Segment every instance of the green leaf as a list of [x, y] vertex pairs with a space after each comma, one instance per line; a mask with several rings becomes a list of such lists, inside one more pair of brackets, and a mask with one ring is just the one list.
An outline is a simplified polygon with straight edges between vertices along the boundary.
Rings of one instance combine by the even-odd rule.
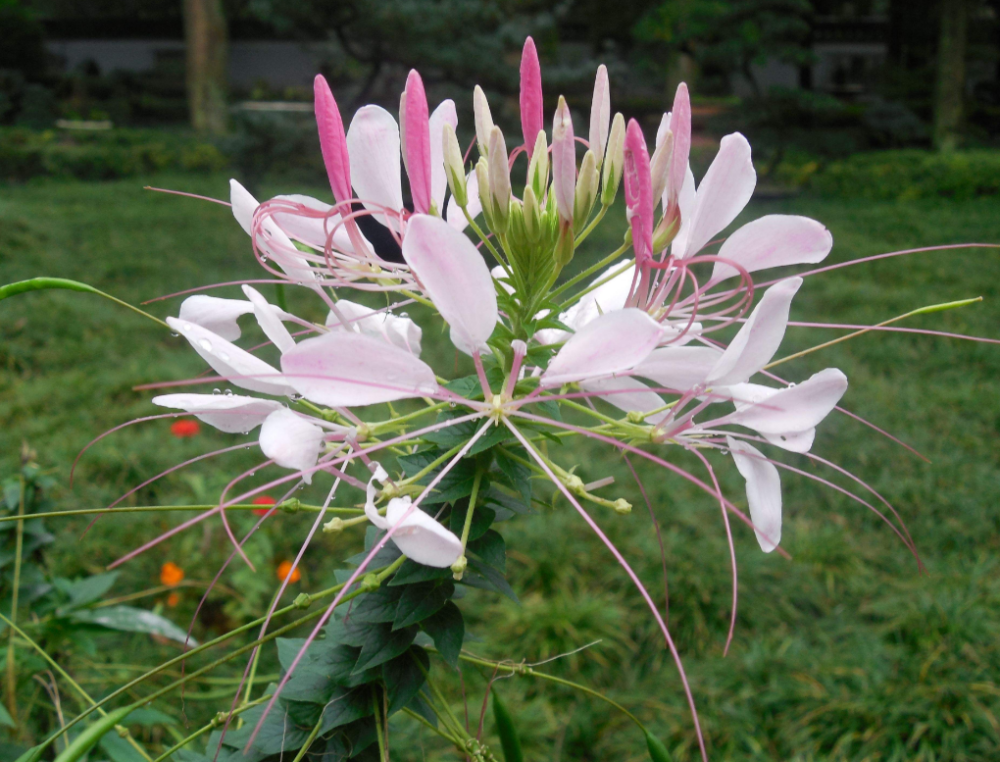
[[193, 638], [188, 639], [186, 632], [164, 617], [142, 609], [122, 605], [92, 609], [86, 609], [75, 611], [70, 614], [70, 619], [80, 623], [100, 626], [115, 630], [158, 635], [182, 643], [186, 642], [192, 646], [198, 646], [197, 641]]
[[101, 748], [108, 756], [111, 762], [145, 762], [143, 756], [122, 737], [116, 732], [112, 731], [105, 734], [99, 744]]
[[[495, 519], [496, 515], [493, 509], [480, 505], [475, 508], [473, 513], [469, 536], [470, 540], [477, 539], [484, 535]], [[463, 505], [453, 507], [450, 522], [451, 531], [461, 537], [466, 519], [468, 506], [465, 502]]]
[[403, 593], [399, 600], [398, 606], [393, 624], [393, 631], [418, 623], [441, 609], [454, 593], [454, 583], [450, 580], [446, 580], [440, 583], [424, 583], [402, 587]]
[[325, 735], [329, 731], [365, 717], [373, 712], [373, 708], [370, 689], [366, 687], [360, 687], [345, 691], [334, 696], [324, 710], [320, 734]]
[[495, 591], [509, 598], [516, 603], [520, 604], [518, 597], [504, 577], [498, 570], [474, 558], [469, 558], [467, 567], [476, 574], [466, 574], [462, 581], [467, 585]]
[[14, 761], [16, 762], [39, 762], [47, 747], [43, 744], [39, 744], [25, 752]]
[[408, 651], [396, 658], [382, 665], [382, 674], [388, 697], [388, 712], [390, 716], [400, 710], [410, 702], [416, 695], [425, 681], [424, 671], [420, 669], [421, 664], [426, 671], [430, 669], [430, 661], [426, 651], [418, 646], [413, 646]]
[[69, 611], [84, 606], [101, 598], [113, 585], [119, 575], [119, 572], [107, 572], [71, 582], [60, 587], [70, 598], [69, 602], [60, 609], [60, 613]]
[[0, 725], [7, 727], [13, 728], [17, 727], [7, 710], [1, 702], [0, 704]]
[[133, 710], [122, 723], [124, 726], [139, 725], [145, 727], [149, 727], [157, 725], [174, 725], [178, 723], [178, 720], [156, 709], [150, 708], [142, 708]]
[[385, 624], [374, 627], [369, 630], [371, 636], [365, 641], [352, 674], [357, 674], [363, 670], [380, 665], [406, 651], [412, 643], [418, 628], [412, 627], [394, 631], [391, 625]]
[[[513, 460], [509, 453], [504, 448], [498, 448], [494, 453], [494, 458], [497, 465], [506, 478], [509, 485], [520, 493], [525, 504], [529, 509], [531, 504], [532, 488], [530, 479], [531, 473], [530, 469], [526, 466]], [[523, 456], [527, 456], [522, 447], [518, 453]]]
[[[112, 730], [128, 713], [128, 706], [110, 712], [87, 727], [56, 757], [55, 762], [76, 762], [85, 756], [88, 751], [108, 732]], [[29, 753], [28, 759], [33, 759]], [[41, 758], [39, 754], [34, 759]]]
[[448, 601], [438, 612], [421, 622], [421, 627], [433, 639], [435, 646], [445, 661], [453, 667], [457, 667], [459, 654], [464, 640], [464, 620], [460, 610], [452, 601]]
[[389, 586], [399, 586], [439, 579], [446, 579], [451, 577], [453, 572], [448, 568], [439, 568], [426, 566], [407, 559], [389, 582]]
[[490, 529], [481, 537], [468, 543], [467, 548], [480, 558], [484, 563], [498, 570], [503, 574], [506, 569], [506, 553], [505, 542], [502, 536], [494, 530]]
[[671, 762], [671, 756], [662, 741], [650, 733], [648, 730], [644, 730], [650, 758], [654, 762]]
[[404, 593], [398, 588], [383, 586], [376, 590], [366, 593], [360, 597], [360, 601], [351, 608], [349, 616], [356, 621], [376, 623], [386, 623], [394, 621], [401, 597]]
[[494, 718], [501, 743], [505, 762], [523, 762], [523, 755], [520, 740], [512, 716], [495, 690], [491, 690], [493, 701]]

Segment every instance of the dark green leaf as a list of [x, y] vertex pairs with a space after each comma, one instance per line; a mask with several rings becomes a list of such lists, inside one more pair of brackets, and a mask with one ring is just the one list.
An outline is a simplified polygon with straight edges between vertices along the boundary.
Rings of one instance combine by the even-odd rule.
[[156, 709], [146, 707], [134, 710], [127, 717], [122, 723], [124, 726], [139, 725], [146, 727], [158, 725], [178, 724], [178, 720]]
[[[504, 577], [498, 570], [474, 558], [469, 558], [467, 572], [462, 581], [467, 585], [497, 592], [509, 598], [516, 603], [520, 604], [518, 597]], [[472, 574], [468, 573], [468, 569], [472, 571]]]
[[461, 612], [453, 602], [449, 601], [437, 613], [421, 622], [421, 626], [433, 640], [436, 648], [447, 663], [453, 667], [457, 667], [459, 654], [464, 640], [464, 621]]
[[[476, 539], [482, 536], [494, 522], [496, 515], [492, 509], [479, 504], [474, 510], [470, 528], [469, 539]], [[460, 537], [462, 533], [467, 515], [467, 503], [453, 507], [450, 522], [451, 531]]]
[[494, 530], [490, 529], [481, 537], [469, 542], [467, 546], [469, 550], [479, 557], [486, 564], [497, 569], [503, 574], [506, 570], [506, 553], [505, 542], [502, 536]]
[[503, 752], [505, 762], [523, 762], [523, 755], [520, 740], [511, 714], [499, 697], [497, 690], [492, 690], [494, 717]]
[[393, 629], [397, 630], [417, 623], [440, 610], [454, 593], [454, 583], [450, 580], [445, 580], [439, 583], [430, 582], [404, 586], [401, 595], [393, 624]]
[[438, 723], [437, 716], [419, 693], [408, 703], [407, 707], [429, 722], [432, 726], [437, 727]]
[[373, 626], [369, 631], [369, 636], [364, 643], [353, 673], [356, 674], [366, 669], [378, 666], [402, 653], [410, 646], [417, 631], [416, 626], [393, 631], [391, 624]]
[[144, 762], [144, 757], [122, 737], [116, 732], [112, 731], [104, 735], [99, 743], [100, 747], [112, 762]]
[[650, 758], [654, 762], [671, 762], [671, 757], [665, 745], [656, 737], [646, 730], [645, 735]]
[[496, 514], [495, 521], [500, 522], [505, 521], [518, 514], [529, 515], [533, 513], [529, 505], [522, 502], [520, 496], [514, 496], [507, 493], [494, 484], [483, 499], [484, 504], [490, 506]]
[[382, 673], [388, 697], [388, 713], [391, 715], [403, 708], [414, 698], [425, 681], [424, 671], [419, 668], [421, 664], [425, 670], [429, 670], [430, 664], [429, 658], [425, 650], [417, 646], [413, 646], [405, 653], [386, 663], [382, 667]]
[[71, 582], [67, 585], [63, 586], [62, 590], [69, 596], [70, 600], [61, 610], [62, 613], [96, 601], [112, 587], [120, 572], [107, 572]]
[[[515, 461], [505, 449], [499, 447], [494, 453], [495, 462], [506, 478], [509, 485], [521, 494], [524, 504], [530, 508], [531, 503], [532, 489], [530, 478], [531, 472], [528, 467]], [[520, 447], [517, 453], [523, 457], [527, 455]]]
[[[270, 755], [300, 748], [309, 734], [311, 728], [300, 727], [291, 719], [282, 703], [277, 704], [264, 720], [251, 748], [245, 751], [246, 744], [267, 707], [266, 703], [250, 709], [242, 715], [244, 725], [237, 730], [231, 726], [226, 734], [225, 745], [240, 750], [240, 758], [256, 762]], [[214, 750], [218, 744], [218, 737], [213, 733], [209, 740], [208, 748]]]
[[370, 688], [366, 686], [343, 691], [332, 698], [324, 711], [320, 734], [324, 735], [335, 728], [343, 726], [372, 714], [373, 708]]
[[537, 406], [544, 415], [557, 421], [562, 421], [561, 412], [558, 403], [555, 401], [550, 400], [548, 401], [542, 401], [537, 403]]
[[148, 611], [128, 606], [113, 606], [94, 609], [85, 609], [72, 612], [69, 617], [74, 621], [87, 624], [96, 625], [119, 631], [145, 633], [161, 636], [182, 643], [187, 643], [192, 646], [199, 645], [194, 638], [188, 639], [186, 632], [170, 621], [161, 616]]
[[0, 725], [12, 728], [17, 727], [4, 705], [0, 703]]
[[377, 590], [363, 594], [351, 607], [347, 616], [357, 621], [380, 623], [393, 622], [396, 618], [396, 614], [403, 591], [398, 588], [383, 586]]
[[449, 568], [439, 568], [426, 566], [407, 559], [389, 582], [389, 586], [398, 586], [433, 580], [450, 578], [453, 574]]

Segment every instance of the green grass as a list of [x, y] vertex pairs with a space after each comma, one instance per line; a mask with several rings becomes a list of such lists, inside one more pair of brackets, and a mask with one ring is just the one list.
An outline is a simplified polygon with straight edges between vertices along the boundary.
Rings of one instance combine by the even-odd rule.
[[[679, 479], [648, 468], [640, 469], [664, 532], [670, 581], [670, 623], [690, 676], [713, 760], [986, 760], [1000, 757], [1000, 403], [1000, 347], [903, 334], [872, 334], [783, 366], [782, 374], [797, 381], [828, 365], [843, 368], [852, 383], [843, 404], [929, 456], [929, 465], [855, 422], [835, 414], [821, 428], [814, 450], [869, 482], [901, 510], [928, 569], [924, 575], [898, 539], [863, 507], [802, 477], [784, 473], [785, 525], [783, 543], [793, 560], [761, 553], [750, 531], [735, 524], [741, 595], [736, 637], [728, 658], [722, 658], [731, 600], [728, 552], [718, 506]], [[204, 367], [184, 342], [143, 319], [86, 294], [45, 292], [0, 302], [0, 468], [12, 473], [23, 440], [59, 478], [58, 509], [97, 507], [171, 464], [235, 440], [206, 429], [196, 439], [173, 439], [164, 420], [128, 428], [98, 443], [82, 458], [73, 490], [67, 486], [69, 466], [79, 449], [100, 432], [131, 418], [158, 412], [134, 385], [195, 375]], [[609, 556], [563, 500], [553, 508], [506, 525], [511, 580], [524, 605], [471, 593], [461, 604], [479, 640], [468, 647], [491, 657], [539, 662], [599, 639], [601, 644], [546, 665], [553, 673], [594, 685], [630, 708], [664, 739], [676, 759], [692, 759], [697, 749], [675, 668], [641, 599]], [[47, 275], [81, 279], [132, 303], [198, 284], [260, 276], [244, 235], [224, 207], [142, 191], [140, 181], [94, 184], [42, 182], [0, 189], [0, 282]], [[928, 304], [982, 295], [982, 305], [915, 319], [906, 325], [998, 337], [1000, 254], [987, 250], [931, 252], [811, 277], [793, 305], [792, 320], [873, 323]], [[747, 218], [775, 212], [807, 214], [829, 225], [836, 242], [831, 262], [919, 245], [1000, 240], [1000, 217], [995, 200], [888, 202], [804, 199], [754, 205]], [[498, 685], [519, 724], [528, 760], [644, 760], [645, 744], [633, 725], [592, 698], [520, 677]], [[614, 474], [618, 484], [604, 492], [637, 505], [631, 516], [596, 515], [657, 597], [662, 596], [658, 548], [648, 516], [624, 465], [604, 448], [553, 450], [563, 464], [580, 463], [585, 481]], [[261, 610], [272, 587], [274, 565], [294, 552], [307, 524], [302, 516], [280, 516], [252, 550], [261, 567], [257, 575], [234, 565], [195, 635], [215, 633]], [[60, 531], [52, 569], [66, 575], [95, 571], [177, 519], [148, 515], [103, 519], [81, 539], [86, 520], [49, 520]], [[154, 587], [161, 562], [175, 559], [193, 580], [210, 580], [226, 551], [220, 527], [190, 532], [126, 565], [116, 594]], [[136, 504], [212, 501], [227, 479], [253, 464], [254, 453], [240, 451], [163, 480], [135, 497]], [[108, 637], [109, 650], [70, 659], [66, 666], [99, 694], [122, 680], [126, 672], [93, 668], [92, 663], [152, 664], [177, 652], [139, 637]], [[307, 563], [301, 589], [325, 588], [335, 561], [349, 554], [356, 535], [320, 538]], [[456, 758], [405, 720], [398, 720], [392, 756], [406, 760]], [[224, 177], [160, 176], [154, 184], [222, 196], [227, 192]], [[791, 352], [834, 337], [839, 331], [790, 328], [783, 351]], [[742, 505], [742, 483], [729, 461], [716, 457], [724, 489]], [[229, 703], [188, 701], [186, 713], [195, 724]], [[190, 590], [170, 616], [185, 625], [198, 598]], [[609, 251], [622, 228], [615, 223], [590, 249]], [[470, 678], [470, 712], [477, 715], [482, 685]], [[782, 454], [787, 463], [832, 479], [798, 456]], [[176, 313], [176, 300], [149, 307], [158, 316]], [[160, 707], [179, 717], [177, 701]], [[321, 312], [304, 297], [295, 305]], [[261, 671], [275, 670], [271, 652]]]

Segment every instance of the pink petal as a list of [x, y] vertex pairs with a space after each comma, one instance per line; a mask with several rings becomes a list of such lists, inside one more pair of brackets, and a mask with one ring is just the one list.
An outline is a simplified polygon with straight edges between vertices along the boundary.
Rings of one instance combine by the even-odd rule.
[[[381, 205], [397, 212], [403, 210], [400, 164], [400, 132], [395, 120], [389, 112], [379, 106], [367, 105], [358, 110], [351, 122], [346, 138], [350, 153], [352, 182], [358, 197], [368, 209], [379, 212]], [[375, 214], [375, 218], [384, 224], [386, 220], [381, 214]]]
[[795, 277], [781, 281], [768, 289], [743, 326], [726, 349], [706, 381], [714, 385], [724, 386], [745, 382], [770, 361], [782, 341], [787, 324], [791, 301], [802, 283], [802, 278]]
[[449, 567], [461, 556], [463, 551], [460, 539], [432, 517], [422, 511], [419, 507], [412, 509], [406, 519], [402, 518], [411, 507], [412, 502], [409, 496], [391, 499], [388, 504], [385, 518], [387, 527], [400, 522], [400, 525], [391, 538], [402, 553], [415, 562], [440, 569]]
[[641, 128], [635, 119], [630, 119], [626, 132], [624, 156], [624, 183], [628, 217], [630, 222], [637, 265], [641, 267], [653, 255], [652, 247], [653, 215], [654, 205], [649, 155]]
[[771, 552], [781, 542], [782, 502], [780, 478], [777, 468], [765, 458], [761, 452], [745, 442], [727, 436], [727, 442], [738, 470], [745, 480], [750, 514], [758, 541], [764, 552]]
[[600, 165], [603, 159], [608, 140], [611, 116], [610, 91], [608, 74], [606, 66], [602, 64], [598, 67], [593, 94], [589, 130], [589, 144]]
[[445, 124], [450, 124], [453, 129], [457, 128], [458, 120], [454, 101], [449, 98], [440, 103], [429, 118], [430, 159], [431, 171], [431, 196], [436, 206], [438, 213], [442, 214], [445, 210], [444, 203], [447, 187], [447, 176], [444, 163], [443, 134]]
[[[829, 254], [833, 243], [832, 234], [820, 223], [807, 217], [788, 215], [767, 215], [740, 227], [726, 240], [719, 251], [718, 256], [738, 263], [750, 272], [781, 266], [820, 262]], [[739, 274], [737, 270], [724, 262], [716, 262], [711, 280], [719, 281]]]
[[753, 404], [736, 406], [738, 411], [727, 417], [727, 422], [741, 425], [771, 435], [795, 434], [814, 428], [831, 412], [846, 391], [848, 384], [846, 376], [839, 369], [829, 368], [815, 374], [801, 384], [777, 390]]
[[[482, 212], [482, 202], [479, 194], [478, 175], [473, 170], [466, 179], [468, 202], [466, 207], [470, 216], [474, 219]], [[462, 210], [452, 196], [448, 202], [446, 219], [449, 224], [458, 231], [462, 231], [468, 226], [468, 222]]]
[[678, 85], [671, 112], [670, 130], [673, 134], [673, 148], [670, 173], [666, 191], [668, 202], [677, 200], [685, 180], [685, 174], [688, 169], [691, 141], [691, 110], [690, 99], [687, 86], [683, 82]]
[[311, 401], [333, 407], [366, 405], [432, 394], [438, 389], [433, 370], [409, 352], [373, 336], [343, 331], [334, 331], [325, 335], [303, 341], [281, 356], [282, 370], [295, 390]]
[[523, 139], [530, 160], [538, 134], [544, 127], [543, 98], [540, 65], [535, 44], [529, 35], [524, 42], [520, 67], [520, 111]]
[[294, 347], [295, 343], [289, 332], [282, 322], [282, 312], [267, 302], [267, 301], [259, 292], [248, 285], [243, 285], [242, 290], [253, 305], [255, 316], [261, 328], [270, 341], [283, 353]]
[[[688, 238], [691, 228], [691, 219], [695, 207], [696, 197], [695, 180], [689, 164], [686, 169], [683, 183], [677, 199], [677, 205], [680, 215], [680, 226], [671, 246], [671, 253], [676, 257], [681, 257], [686, 250]], [[668, 194], [665, 192], [662, 198], [662, 203], [665, 210], [668, 205]]]
[[743, 209], [753, 193], [756, 181], [756, 175], [751, 159], [751, 148], [743, 135], [736, 133], [723, 137], [719, 151], [698, 188], [685, 251], [680, 256], [687, 257], [698, 253], [705, 245], [730, 224]]
[[[560, 314], [559, 318], [562, 323], [577, 331], [601, 315], [610, 312], [623, 309], [630, 293], [635, 271], [633, 266], [589, 291], [565, 312]], [[536, 338], [543, 344], [564, 341], [573, 334], [557, 329], [545, 329], [536, 333]], [[592, 281], [589, 285], [603, 281], [612, 273], [619, 269], [623, 263], [618, 263], [609, 267]]]
[[[611, 377], [581, 382], [580, 386], [584, 391], [601, 393], [604, 401], [626, 412], [647, 412], [661, 408], [666, 403], [657, 393], [650, 391], [644, 383], [632, 377]], [[648, 423], [655, 425], [668, 415], [669, 411], [663, 411], [647, 418]]]
[[408, 317], [394, 315], [385, 311], [379, 311], [341, 298], [336, 304], [338, 310], [348, 324], [342, 327], [338, 317], [332, 312], [327, 316], [326, 326], [362, 333], [380, 338], [419, 357], [421, 352], [422, 329]]
[[496, 293], [488, 267], [474, 244], [464, 235], [439, 218], [425, 215], [416, 215], [410, 219], [402, 247], [403, 257], [413, 271], [421, 285], [451, 329], [451, 341], [460, 350], [468, 354], [484, 350], [498, 320]]
[[314, 83], [315, 112], [322, 154], [334, 197], [339, 203], [348, 200], [352, 197], [351, 188], [351, 169], [348, 148], [340, 112], [328, 83], [322, 75], [316, 75]]
[[246, 433], [258, 426], [272, 413], [284, 407], [281, 403], [276, 401], [232, 394], [201, 394], [183, 393], [156, 396], [152, 399], [152, 403], [166, 408], [183, 410], [194, 415], [204, 422], [226, 433]]
[[199, 294], [188, 297], [182, 303], [179, 313], [179, 319], [198, 325], [229, 341], [240, 339], [241, 331], [236, 318], [254, 311], [253, 305], [245, 300], [228, 299]]
[[[262, 452], [279, 466], [299, 471], [305, 471], [316, 465], [323, 442], [324, 430], [291, 411], [283, 408], [270, 414], [263, 423], [259, 441]], [[311, 483], [312, 474], [304, 474], [303, 479], [307, 484]]]
[[708, 375], [721, 356], [721, 351], [711, 347], [696, 347], [680, 346], [676, 347], [663, 347], [655, 350], [634, 369], [635, 374], [651, 379], [663, 387], [683, 392], [704, 383]]
[[[258, 235], [257, 243], [261, 250], [275, 262], [292, 279], [301, 283], [309, 283], [315, 280], [315, 275], [309, 265], [299, 254], [293, 243], [273, 219], [265, 218], [259, 228], [269, 236], [269, 241], [262, 235]], [[234, 217], [248, 235], [252, 234], [254, 216], [259, 205], [256, 199], [239, 183], [234, 179], [230, 179], [231, 206]]]
[[662, 334], [661, 326], [646, 313], [633, 307], [607, 313], [592, 321], [571, 337], [551, 361], [542, 376], [542, 385], [551, 386], [571, 382], [597, 378], [627, 371], [643, 361], [655, 348]]
[[215, 334], [193, 323], [169, 317], [165, 320], [173, 330], [186, 338], [199, 355], [220, 375], [228, 379], [230, 383], [240, 387], [267, 394], [290, 395], [295, 391], [276, 369], [258, 358]]
[[405, 94], [405, 137], [406, 165], [414, 207], [416, 213], [426, 213], [430, 208], [432, 199], [431, 186], [431, 172], [432, 160], [427, 99], [421, 77], [416, 70], [411, 70], [407, 78]]
[[564, 220], [569, 221], [573, 220], [573, 210], [576, 179], [576, 153], [572, 119], [569, 109], [564, 99], [560, 98], [553, 122], [553, 137], [551, 150], [552, 170], [552, 184], [559, 216]]

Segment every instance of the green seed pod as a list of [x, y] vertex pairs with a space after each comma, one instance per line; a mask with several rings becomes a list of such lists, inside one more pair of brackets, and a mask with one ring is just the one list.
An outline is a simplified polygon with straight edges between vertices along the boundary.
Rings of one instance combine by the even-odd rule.
[[671, 756], [663, 742], [653, 735], [647, 730], [645, 730], [646, 740], [650, 758], [654, 762], [671, 762]]
[[575, 232], [579, 232], [586, 223], [597, 197], [599, 181], [596, 158], [593, 151], [588, 150], [584, 156], [578, 175], [574, 201], [574, 210]]
[[67, 746], [65, 750], [55, 758], [55, 762], [76, 762], [84, 756], [106, 733], [111, 731], [117, 724], [127, 716], [134, 707], [127, 706], [111, 712], [88, 727]]
[[523, 762], [523, 755], [519, 738], [511, 715], [495, 690], [491, 690], [493, 697], [493, 703], [494, 717], [503, 752], [505, 762]]
[[624, 146], [625, 124], [623, 115], [619, 113], [614, 117], [607, 147], [607, 151], [603, 168], [603, 184], [601, 196], [601, 202], [603, 206], [609, 206], [613, 203], [616, 196], [623, 172], [624, 162]]
[[446, 123], [443, 129], [443, 153], [447, 179], [449, 187], [457, 205], [464, 209], [468, 203], [464, 162], [459, 144], [454, 130], [450, 124]]
[[542, 129], [538, 134], [534, 147], [532, 157], [529, 163], [526, 185], [533, 189], [537, 197], [543, 197], [548, 184], [549, 160], [546, 133]]

